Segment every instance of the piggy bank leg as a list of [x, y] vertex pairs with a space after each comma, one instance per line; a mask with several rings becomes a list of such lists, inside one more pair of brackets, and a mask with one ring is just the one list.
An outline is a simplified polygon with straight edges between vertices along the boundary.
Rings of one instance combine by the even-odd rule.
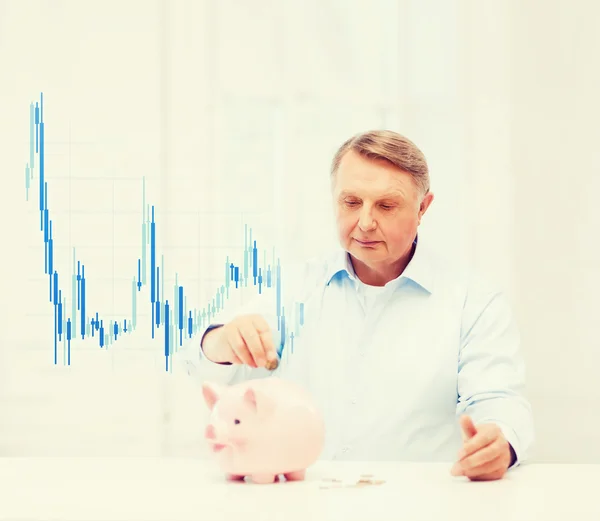
[[270, 474], [253, 474], [251, 477], [252, 481], [257, 484], [269, 484], [274, 482], [276, 478], [276, 475]]
[[246, 477], [242, 475], [228, 474], [226, 476], [227, 481], [243, 481], [245, 478]]
[[284, 472], [284, 477], [285, 477], [287, 481], [301, 481], [305, 479], [305, 470], [298, 470], [300, 471], [296, 471], [285, 473]]

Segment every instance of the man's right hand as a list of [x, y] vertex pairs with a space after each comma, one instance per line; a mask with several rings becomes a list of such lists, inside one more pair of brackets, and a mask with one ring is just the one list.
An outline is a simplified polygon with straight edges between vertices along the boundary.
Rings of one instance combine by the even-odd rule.
[[262, 367], [273, 369], [277, 364], [278, 359], [274, 345], [272, 332], [266, 321], [260, 314], [238, 316], [223, 326], [215, 329], [206, 334], [202, 343], [202, 349], [209, 360], [219, 363], [245, 364], [253, 368]]

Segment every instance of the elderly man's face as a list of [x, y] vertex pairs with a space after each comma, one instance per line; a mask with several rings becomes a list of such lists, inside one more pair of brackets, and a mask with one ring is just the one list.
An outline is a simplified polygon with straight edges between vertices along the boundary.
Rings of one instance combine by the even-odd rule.
[[343, 158], [339, 166], [333, 186], [333, 196], [339, 240], [342, 246], [356, 259], [355, 266], [359, 275], [356, 261], [371, 270], [384, 274], [399, 266], [403, 269], [410, 254], [413, 241], [421, 218], [434, 197], [430, 192], [421, 203], [418, 190], [409, 174], [400, 171], [395, 167], [384, 161], [375, 161], [367, 159], [350, 150]]

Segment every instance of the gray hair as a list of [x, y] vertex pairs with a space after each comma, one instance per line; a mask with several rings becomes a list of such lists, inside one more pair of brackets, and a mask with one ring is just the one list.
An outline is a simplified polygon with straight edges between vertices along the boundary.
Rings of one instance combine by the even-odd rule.
[[401, 170], [411, 175], [413, 181], [421, 195], [425, 196], [430, 189], [428, 166], [424, 155], [414, 143], [400, 134], [387, 130], [374, 130], [355, 135], [342, 144], [334, 156], [331, 166], [331, 176], [334, 177], [338, 169], [343, 156], [351, 149], [367, 159], [379, 159], [387, 161]]

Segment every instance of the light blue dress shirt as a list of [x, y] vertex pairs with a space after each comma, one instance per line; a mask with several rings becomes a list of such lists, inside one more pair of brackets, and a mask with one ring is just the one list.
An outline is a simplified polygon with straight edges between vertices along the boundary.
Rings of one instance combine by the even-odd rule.
[[[279, 368], [272, 373], [262, 368], [216, 364], [204, 357], [198, 338], [179, 354], [189, 374], [195, 374], [200, 380], [228, 384], [272, 374], [297, 381], [311, 392], [324, 415], [326, 424], [326, 444], [320, 459], [351, 460], [455, 461], [462, 442], [458, 416], [466, 412], [476, 423], [497, 423], [515, 451], [518, 465], [527, 459], [534, 439], [534, 431], [530, 403], [524, 398], [525, 371], [518, 330], [506, 297], [481, 277], [430, 251], [419, 236], [414, 256], [402, 274], [382, 287], [368, 287], [356, 277], [347, 253], [340, 249], [326, 256], [283, 269], [281, 305], [290, 310], [299, 302], [304, 303], [304, 324], [292, 345], [284, 345]], [[251, 300], [241, 308], [224, 310], [214, 323], [225, 323], [238, 314], [260, 313], [268, 320], [276, 340], [280, 338], [276, 308], [276, 292], [271, 290]]]

